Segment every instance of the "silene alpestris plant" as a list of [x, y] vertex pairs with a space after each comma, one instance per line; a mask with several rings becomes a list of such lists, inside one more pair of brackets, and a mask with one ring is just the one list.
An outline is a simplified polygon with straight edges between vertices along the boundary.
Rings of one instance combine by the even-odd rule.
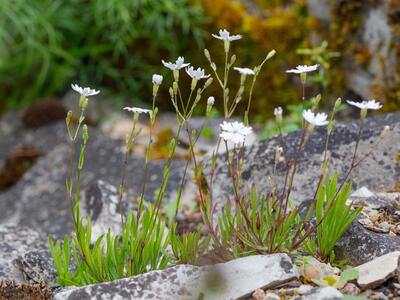
[[[79, 116], [74, 124], [72, 111], [66, 116], [66, 125], [70, 144], [69, 173], [66, 181], [67, 199], [69, 203], [74, 226], [73, 235], [55, 243], [49, 235], [49, 245], [58, 274], [57, 282], [61, 285], [84, 285], [123, 278], [181, 263], [199, 264], [206, 253], [217, 261], [223, 261], [247, 255], [283, 252], [294, 254], [309, 251], [319, 259], [324, 260], [334, 257], [333, 248], [336, 242], [361, 211], [346, 203], [351, 187], [350, 174], [364, 159], [370, 155], [380, 140], [361, 158], [356, 158], [362, 131], [362, 125], [368, 109], [378, 109], [382, 106], [376, 101], [347, 102], [362, 109], [359, 133], [351, 164], [343, 180], [339, 183], [336, 175], [330, 176], [327, 171], [329, 162], [328, 151], [329, 140], [334, 124], [334, 117], [341, 103], [340, 98], [336, 101], [329, 117], [324, 113], [316, 113], [321, 97], [317, 96], [308, 101], [305, 94], [307, 74], [318, 69], [320, 65], [300, 66], [286, 72], [300, 75], [303, 93], [303, 126], [297, 142], [297, 149], [293, 157], [289, 157], [282, 130], [283, 108], [277, 107], [274, 112], [280, 145], [275, 152], [272, 179], [282, 175], [283, 185], [273, 181], [269, 192], [261, 195], [254, 186], [249, 190], [245, 188], [241, 175], [245, 160], [245, 141], [253, 132], [248, 123], [253, 91], [256, 86], [256, 80], [265, 63], [275, 55], [275, 50], [270, 51], [258, 66], [251, 68], [235, 67], [236, 57], [230, 50], [231, 42], [242, 39], [240, 35], [232, 35], [225, 29], [212, 36], [222, 41], [225, 55], [225, 64], [220, 72], [206, 48], [204, 54], [221, 89], [224, 121], [220, 125], [221, 132], [214, 150], [207, 159], [201, 160], [195, 155], [196, 143], [202, 130], [193, 130], [190, 121], [196, 108], [203, 99], [206, 90], [213, 82], [213, 78], [202, 69], [193, 67], [181, 56], [174, 62], [161, 61], [163, 65], [173, 72], [173, 81], [169, 89], [170, 100], [175, 110], [178, 127], [175, 137], [170, 140], [160, 187], [151, 203], [145, 197], [149, 161], [151, 160], [154, 128], [158, 111], [156, 100], [163, 77], [154, 73], [152, 79], [153, 87], [151, 108], [147, 109], [132, 107], [123, 108], [132, 114], [132, 129], [126, 139], [119, 194], [120, 232], [114, 234], [110, 229], [97, 237], [93, 237], [90, 217], [80, 215], [80, 183], [85, 160], [85, 152], [89, 137], [88, 128], [85, 123], [85, 114], [89, 97], [97, 95], [99, 91], [72, 85], [73, 89], [79, 93]], [[308, 213], [304, 218], [300, 217], [298, 208], [292, 204], [291, 197], [298, 162], [315, 126], [327, 126], [327, 131], [320, 176]], [[124, 207], [127, 165], [136, 139], [140, 133], [138, 122], [141, 114], [149, 117], [149, 137], [143, 170], [144, 178], [140, 194], [137, 198], [137, 210], [125, 212]], [[208, 237], [203, 236], [201, 227], [195, 232], [179, 234], [173, 221], [181, 208], [181, 201], [185, 184], [191, 178], [198, 186], [199, 205]], [[172, 221], [168, 227], [161, 213], [163, 207], [171, 166], [178, 143], [183, 134], [187, 136], [189, 151], [174, 205]], [[218, 157], [225, 160], [232, 189], [223, 199], [214, 199], [213, 191]], [[240, 86], [232, 98], [228, 86], [232, 69], [240, 74]], [[182, 68], [191, 79], [189, 94], [185, 96], [180, 87], [180, 79]], [[243, 99], [248, 99], [242, 122], [231, 119]], [[208, 123], [216, 97], [208, 96], [203, 127]], [[79, 142], [80, 148], [77, 165], [74, 165], [76, 147]], [[315, 211], [315, 221], [311, 220]], [[250, 91], [245, 93], [247, 85]], [[250, 84], [245, 84], [250, 77]]]

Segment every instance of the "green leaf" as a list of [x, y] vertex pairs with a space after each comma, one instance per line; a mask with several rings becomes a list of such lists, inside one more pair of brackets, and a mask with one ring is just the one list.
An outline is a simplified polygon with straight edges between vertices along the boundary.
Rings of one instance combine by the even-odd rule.
[[345, 284], [350, 281], [357, 279], [359, 275], [358, 270], [354, 268], [350, 268], [345, 270], [341, 273], [340, 278], [338, 282], [336, 287], [340, 288], [344, 287]]

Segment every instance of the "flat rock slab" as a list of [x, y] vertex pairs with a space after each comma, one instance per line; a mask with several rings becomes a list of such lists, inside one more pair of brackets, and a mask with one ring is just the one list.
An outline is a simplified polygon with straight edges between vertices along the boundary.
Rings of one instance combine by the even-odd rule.
[[[394, 188], [400, 177], [400, 163], [397, 159], [400, 150], [399, 144], [392, 141], [400, 141], [400, 113], [393, 113], [367, 118], [364, 123], [358, 154], [358, 157], [363, 157], [378, 140], [384, 126], [390, 126], [390, 131], [374, 152], [355, 169], [351, 176], [354, 189], [365, 186], [372, 190], [390, 190]], [[274, 177], [279, 187], [283, 184], [285, 171], [283, 163], [279, 163], [277, 176], [273, 176], [274, 161], [276, 148], [282, 145], [278, 136], [256, 143], [245, 150], [241, 181], [246, 191], [251, 188], [254, 183], [259, 193], [266, 194], [272, 189], [270, 178]], [[304, 149], [299, 161], [291, 195], [292, 202], [296, 204], [312, 199], [320, 175], [326, 134], [326, 128], [317, 127], [313, 131]], [[329, 173], [338, 172], [339, 180], [348, 172], [359, 130], [359, 121], [351, 121], [344, 123], [338, 123], [333, 130], [328, 148], [330, 155]], [[228, 169], [225, 156], [218, 156], [216, 175], [213, 184], [214, 199], [220, 199], [221, 207], [231, 193], [231, 181], [228, 174]], [[289, 158], [293, 158], [297, 150], [300, 137], [300, 132], [294, 132], [285, 136], [284, 151]], [[205, 169], [205, 174], [209, 174], [209, 165]]]
[[[48, 139], [48, 135], [57, 134], [54, 132], [62, 131], [65, 136], [65, 129], [63, 123], [57, 123], [39, 129], [28, 134], [33, 136], [33, 140], [47, 141], [47, 147], [51, 150], [34, 165], [17, 184], [4, 192], [0, 192], [0, 224], [10, 224], [31, 227], [46, 234], [50, 233], [58, 237], [69, 234], [73, 226], [66, 194], [65, 183], [69, 168], [68, 157], [68, 149], [65, 139], [61, 141]], [[123, 147], [115, 141], [107, 137], [93, 129], [89, 129], [89, 140], [86, 153], [85, 164], [82, 174], [82, 191], [96, 184], [97, 180], [104, 180], [115, 186], [120, 185], [123, 155]], [[142, 158], [131, 156], [127, 170], [126, 187], [126, 194], [123, 201], [128, 202], [132, 200], [134, 196], [140, 196], [142, 187], [144, 162]], [[155, 192], [160, 186], [162, 181], [164, 162], [158, 161], [149, 163], [149, 172], [145, 194], [147, 201], [153, 201]], [[182, 177], [184, 161], [174, 161], [171, 167], [169, 183], [167, 187], [166, 198], [172, 197], [177, 190]], [[12, 143], [12, 138], [8, 143]]]
[[355, 268], [359, 271], [359, 276], [357, 280], [357, 284], [362, 288], [374, 288], [380, 285], [395, 275], [397, 270], [399, 270], [399, 266], [400, 250], [395, 252], [389, 253], [374, 259], [371, 261], [357, 267]]
[[42, 250], [47, 248], [46, 239], [37, 232], [27, 227], [22, 227], [4, 226], [0, 225], [0, 279], [10, 279], [14, 280], [18, 283], [23, 282], [26, 280], [25, 274], [19, 266], [18, 262], [16, 260], [29, 251], [33, 249], [37, 249]]
[[186, 300], [201, 299], [234, 299], [249, 296], [258, 288], [271, 288], [300, 276], [287, 254], [274, 254], [264, 256], [252, 256], [241, 258], [217, 265], [204, 267], [198, 267], [187, 265], [180, 265], [160, 271], [154, 271], [133, 277], [106, 283], [91, 285], [79, 288], [69, 288], [55, 295], [54, 300], [119, 299], [155, 299], [165, 300], [174, 299]]

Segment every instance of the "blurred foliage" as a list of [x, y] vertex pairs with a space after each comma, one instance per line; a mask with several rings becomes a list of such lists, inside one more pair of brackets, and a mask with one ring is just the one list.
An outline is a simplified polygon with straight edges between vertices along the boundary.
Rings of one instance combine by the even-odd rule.
[[[260, 9], [256, 11], [252, 11], [242, 3], [245, 1], [215, 0], [191, 0], [201, 5], [211, 20], [207, 31], [214, 32], [219, 28], [226, 28], [234, 34], [243, 34], [243, 39], [232, 44], [232, 51], [237, 54], [238, 60], [235, 65], [242, 67], [253, 67], [261, 62], [262, 58], [272, 49], [276, 49], [277, 55], [266, 63], [264, 70], [260, 74], [254, 91], [251, 116], [257, 115], [257, 120], [262, 121], [272, 117], [274, 107], [301, 102], [300, 79], [294, 76], [289, 76], [283, 70], [302, 64], [312, 63], [308, 56], [303, 59], [294, 51], [299, 48], [306, 48], [310, 46], [308, 41], [310, 24], [307, 15], [305, 0], [281, 1], [257, 1]], [[223, 65], [224, 55], [221, 43], [211, 40], [206, 44], [217, 65]], [[216, 98], [216, 104], [218, 107], [218, 98], [223, 98], [216, 85], [211, 92]], [[229, 89], [235, 91], [239, 83], [239, 74], [232, 74], [237, 77], [236, 86], [230, 86]], [[241, 109], [245, 109], [246, 101], [243, 101]], [[315, 88], [309, 92], [314, 95]], [[310, 80], [310, 86], [316, 86]]]
[[200, 8], [189, 4], [187, 0], [112, 0], [108, 1], [98, 0], [87, 1], [83, 0], [42, 0], [38, 1], [22, 0], [0, 1], [0, 79], [2, 83], [0, 90], [0, 97], [9, 108], [24, 104], [39, 96], [53, 95], [64, 90], [70, 82], [78, 82], [84, 85], [94, 85], [98, 88], [106, 87], [118, 92], [121, 97], [139, 99], [144, 97], [140, 92], [151, 86], [151, 74], [156, 71], [160, 72], [159, 64], [162, 57], [177, 56], [194, 40], [200, 43], [203, 35], [200, 25], [205, 21]]

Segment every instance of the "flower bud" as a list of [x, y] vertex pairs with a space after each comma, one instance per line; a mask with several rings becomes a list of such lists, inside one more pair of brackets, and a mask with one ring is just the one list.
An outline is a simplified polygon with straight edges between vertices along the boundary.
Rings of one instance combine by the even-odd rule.
[[231, 56], [230, 65], [233, 65], [236, 61], [236, 55], [235, 54]]
[[312, 106], [312, 110], [318, 109], [317, 108], [321, 99], [321, 94], [318, 94], [318, 95], [312, 98], [311, 102]]
[[270, 51], [267, 55], [266, 60], [268, 60], [273, 57], [276, 53], [276, 49], [275, 51], [274, 49]]
[[154, 74], [153, 73], [152, 80], [153, 85], [161, 85], [163, 80], [163, 76], [162, 75]]
[[210, 114], [212, 107], [213, 106], [215, 102], [215, 98], [211, 96], [207, 99], [207, 100], [206, 116], [208, 116]]
[[83, 138], [84, 144], [86, 144], [88, 140], [88, 128], [86, 124], [83, 126]]
[[210, 61], [211, 61], [210, 53], [209, 53], [208, 49], [204, 49], [204, 54], [206, 58]]
[[341, 98], [338, 98], [335, 102], [334, 107], [334, 111], [338, 111], [337, 110], [341, 104], [341, 100], [342, 102]]
[[72, 111], [68, 111], [66, 118], [66, 125], [69, 126], [72, 118], [73, 113]]
[[274, 109], [274, 113], [276, 121], [279, 124], [281, 124], [282, 120], [282, 116], [283, 110], [281, 107], [277, 107]]
[[204, 88], [207, 88], [210, 84], [211, 86], [212, 81], [213, 83], [213, 78], [211, 77], [209, 78], [208, 78], [204, 85]]
[[283, 153], [283, 149], [282, 147], [278, 147], [276, 148], [275, 159], [275, 163], [278, 164], [280, 160], [281, 154]]
[[389, 126], [385, 126], [382, 131], [380, 135], [380, 138], [384, 138], [388, 133], [390, 131], [390, 127]]

